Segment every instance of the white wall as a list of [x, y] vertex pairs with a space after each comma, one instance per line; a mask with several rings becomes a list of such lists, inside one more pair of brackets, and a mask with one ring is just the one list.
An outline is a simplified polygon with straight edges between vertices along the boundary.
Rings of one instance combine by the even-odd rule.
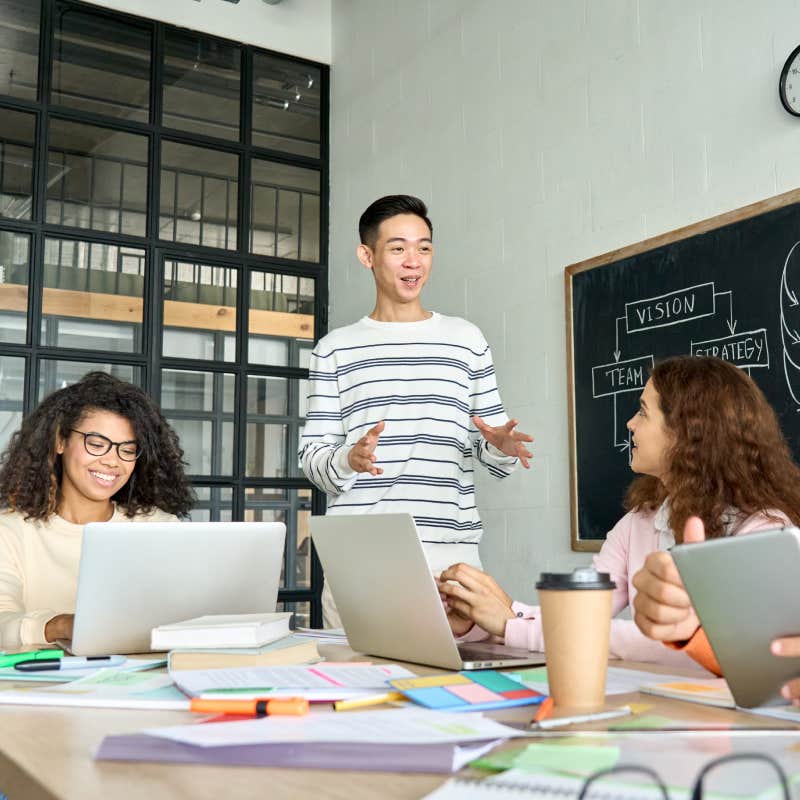
[[428, 200], [435, 228], [436, 259], [426, 305], [480, 324], [492, 347], [505, 407], [536, 437], [534, 466], [497, 485], [484, 474], [478, 478], [478, 500], [486, 529], [482, 552], [485, 564], [516, 598], [532, 598], [534, 577], [542, 570], [566, 568], [589, 559], [569, 549], [569, 494], [563, 270], [566, 265], [800, 186], [800, 122], [783, 111], [776, 94], [779, 73], [800, 32], [800, 10], [793, 0], [365, 0], [333, 0], [331, 198], [331, 324], [336, 327], [369, 312], [373, 295], [371, 279], [354, 258], [356, 220], [368, 203], [382, 194], [408, 192]]
[[324, 63], [331, 63], [331, 0], [285, 0], [277, 5], [270, 5], [260, 0], [242, 0], [237, 4], [216, 0], [87, 0], [93, 4], [160, 21]]

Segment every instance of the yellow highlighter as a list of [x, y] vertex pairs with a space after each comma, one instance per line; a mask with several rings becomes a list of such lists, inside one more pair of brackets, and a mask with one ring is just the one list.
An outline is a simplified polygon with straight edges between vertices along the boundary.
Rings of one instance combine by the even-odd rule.
[[348, 700], [342, 700], [334, 702], [334, 707], [335, 711], [343, 711], [360, 708], [392, 702], [402, 701], [407, 699], [402, 693], [393, 691], [386, 693]]

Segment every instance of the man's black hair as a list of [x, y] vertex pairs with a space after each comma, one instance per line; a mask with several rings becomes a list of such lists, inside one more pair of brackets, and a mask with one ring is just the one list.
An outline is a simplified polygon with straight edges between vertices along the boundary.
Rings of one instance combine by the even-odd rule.
[[361, 243], [373, 248], [378, 238], [379, 225], [385, 220], [401, 214], [411, 214], [420, 217], [426, 224], [433, 236], [433, 227], [428, 215], [426, 204], [418, 198], [408, 195], [389, 195], [374, 201], [362, 214], [359, 221], [359, 234]]

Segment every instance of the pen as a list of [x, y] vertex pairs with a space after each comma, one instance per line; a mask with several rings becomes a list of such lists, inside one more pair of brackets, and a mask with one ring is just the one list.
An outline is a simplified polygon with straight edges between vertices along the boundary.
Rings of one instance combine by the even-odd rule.
[[246, 715], [259, 716], [278, 715], [299, 716], [304, 715], [308, 712], [309, 704], [305, 698], [296, 697], [283, 699], [276, 698], [272, 699], [238, 700], [193, 698], [190, 703], [190, 710], [195, 712], [234, 715]]
[[632, 713], [630, 707], [625, 706], [616, 709], [594, 713], [565, 717], [560, 717], [545, 719], [534, 725], [540, 729], [546, 729], [568, 725], [576, 723], [590, 722], [608, 719], [625, 716]]
[[23, 672], [33, 672], [38, 671], [95, 668], [118, 666], [126, 662], [126, 656], [118, 655], [111, 656], [100, 656], [80, 657], [66, 656], [59, 658], [35, 659], [22, 661], [14, 664], [14, 669]]
[[257, 692], [268, 693], [274, 691], [273, 687], [213, 687], [202, 692], [203, 695], [222, 695], [251, 694]]
[[533, 723], [538, 723], [551, 716], [554, 704], [552, 696], [547, 696], [542, 702], [532, 720]]
[[405, 695], [399, 692], [390, 692], [381, 694], [347, 700], [340, 700], [333, 703], [335, 711], [342, 711], [391, 702], [403, 701], [407, 699]]
[[24, 652], [15, 654], [5, 654], [0, 657], [0, 668], [7, 667], [11, 667], [21, 662], [28, 661], [34, 661], [40, 659], [51, 659], [63, 657], [64, 651], [60, 649], [45, 649], [41, 650]]

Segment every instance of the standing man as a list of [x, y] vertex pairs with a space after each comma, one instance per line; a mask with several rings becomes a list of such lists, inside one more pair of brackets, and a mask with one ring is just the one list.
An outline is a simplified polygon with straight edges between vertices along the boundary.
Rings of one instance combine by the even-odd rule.
[[[376, 200], [361, 214], [357, 258], [374, 276], [377, 300], [370, 315], [351, 325], [332, 331], [317, 344], [311, 358], [307, 421], [299, 453], [304, 474], [328, 496], [328, 514], [408, 512], [413, 515], [432, 571], [437, 572], [459, 561], [480, 567], [478, 548], [483, 529], [475, 502], [473, 471], [475, 458], [499, 479], [511, 474], [519, 460], [528, 469], [530, 436], [514, 430], [518, 422], [507, 418], [498, 392], [490, 349], [480, 330], [469, 321], [424, 310], [419, 296], [430, 274], [433, 256], [432, 227], [424, 202], [410, 195], [392, 195]], [[340, 623], [327, 584], [323, 592], [324, 625], [338, 627]]]

